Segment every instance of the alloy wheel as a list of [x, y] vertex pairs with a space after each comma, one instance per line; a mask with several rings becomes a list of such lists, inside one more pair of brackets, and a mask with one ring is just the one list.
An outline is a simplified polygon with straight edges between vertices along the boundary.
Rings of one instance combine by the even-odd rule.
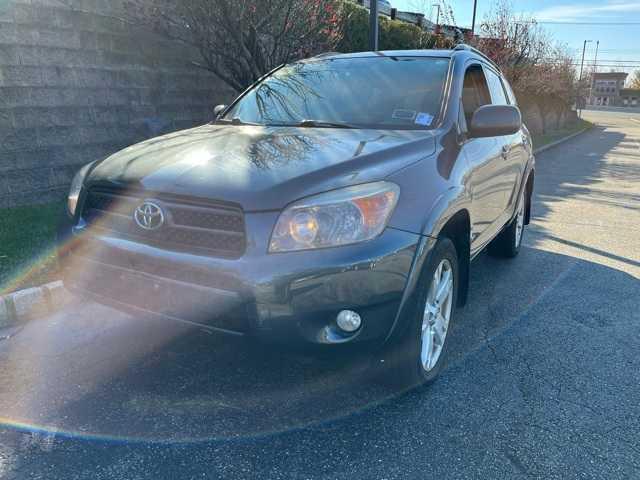
[[423, 369], [428, 372], [435, 367], [442, 352], [451, 317], [453, 302], [454, 275], [452, 265], [448, 259], [443, 259], [435, 270], [427, 296], [423, 316], [421, 332], [421, 345], [420, 362]]
[[525, 207], [524, 194], [524, 190], [520, 196], [518, 210], [516, 220], [515, 242], [515, 246], [517, 249], [520, 245], [522, 239], [522, 235], [524, 227]]

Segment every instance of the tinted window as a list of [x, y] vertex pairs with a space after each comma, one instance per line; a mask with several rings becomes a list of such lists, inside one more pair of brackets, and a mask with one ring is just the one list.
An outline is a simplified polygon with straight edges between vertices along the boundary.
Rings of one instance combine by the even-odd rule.
[[504, 79], [503, 78], [502, 83], [503, 85], [507, 94], [509, 101], [510, 105], [517, 105], [517, 101], [514, 93], [508, 82]]
[[463, 87], [462, 100], [466, 123], [470, 124], [473, 113], [480, 107], [491, 103], [488, 86], [482, 68], [478, 65], [472, 65], [465, 72]]
[[492, 103], [495, 105], [509, 105], [506, 95], [499, 76], [489, 69], [485, 69], [488, 86], [491, 93]]
[[449, 65], [449, 59], [439, 58], [394, 57], [369, 57], [363, 58], [316, 60], [297, 63], [282, 68], [262, 82], [246, 95], [225, 115], [225, 119], [237, 118], [242, 121], [268, 125], [295, 124], [303, 120], [344, 123], [366, 128], [401, 128], [422, 129], [434, 127], [441, 108], [442, 96]]

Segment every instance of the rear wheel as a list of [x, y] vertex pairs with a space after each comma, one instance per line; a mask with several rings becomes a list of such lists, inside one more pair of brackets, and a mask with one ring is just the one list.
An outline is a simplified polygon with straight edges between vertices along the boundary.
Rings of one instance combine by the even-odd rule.
[[509, 258], [517, 256], [519, 252], [524, 232], [526, 207], [528, 200], [527, 188], [524, 188], [520, 195], [517, 206], [516, 215], [507, 227], [493, 240], [489, 246], [489, 253], [494, 256]]

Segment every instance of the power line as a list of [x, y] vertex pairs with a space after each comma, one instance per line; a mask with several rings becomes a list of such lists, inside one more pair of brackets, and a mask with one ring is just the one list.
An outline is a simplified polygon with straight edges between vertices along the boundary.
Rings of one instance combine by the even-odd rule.
[[600, 49], [600, 52], [608, 53], [625, 52], [636, 52], [640, 51], [640, 49], [636, 48], [629, 48], [627, 49]]
[[[605, 58], [605, 59], [598, 58], [597, 62], [612, 63], [640, 63], [640, 59], [609, 59]], [[552, 60], [556, 60], [559, 58], [567, 58], [575, 60], [581, 59], [579, 55], [575, 56], [560, 57], [556, 56], [547, 56], [542, 58], [545, 59]], [[593, 62], [596, 60], [589, 58], [585, 58], [585, 62]]]
[[[598, 63], [623, 63], [627, 64], [634, 63], [640, 63], [640, 60], [622, 60], [604, 59], [600, 59], [599, 58]], [[571, 57], [576, 60], [577, 60], [577, 57]], [[590, 60], [588, 60], [592, 62], [594, 61]]]
[[531, 23], [543, 24], [548, 25], [605, 25], [618, 26], [623, 25], [621, 26], [628, 25], [626, 26], [640, 25], [640, 22], [581, 22], [559, 21], [541, 21], [535, 20], [530, 22]]
[[[597, 63], [599, 64], [585, 64], [584, 67], [587, 68], [593, 67], [604, 68], [610, 68], [631, 69], [640, 69], [640, 65], [636, 64], [632, 65], [608, 64], [603, 64]], [[576, 66], [580, 66], [580, 62], [573, 62], [569, 63], [559, 62], [540, 62], [541, 64], [554, 65], [563, 65]]]

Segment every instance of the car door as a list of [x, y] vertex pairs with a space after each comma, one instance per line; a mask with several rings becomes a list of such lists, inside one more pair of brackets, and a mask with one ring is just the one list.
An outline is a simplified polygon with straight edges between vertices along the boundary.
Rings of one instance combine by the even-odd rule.
[[[514, 141], [511, 147], [509, 161], [516, 179], [516, 184], [509, 197], [508, 204], [508, 209], [512, 214], [517, 207], [518, 195], [522, 187], [521, 183], [525, 180], [524, 176], [530, 153], [529, 149], [530, 145], [526, 128], [523, 123], [523, 127], [514, 136]], [[501, 76], [502, 83], [507, 94], [509, 104], [517, 107], [517, 101], [513, 92], [507, 80]]]
[[[503, 157], [504, 140], [500, 137], [486, 137], [482, 138], [467, 138], [462, 145], [462, 152], [470, 169], [468, 185], [471, 195], [470, 215], [471, 219], [471, 243], [472, 251], [477, 251], [489, 241], [499, 230], [503, 225], [505, 205], [505, 180], [502, 176], [505, 168]], [[462, 97], [460, 101], [460, 107], [463, 113], [459, 120], [461, 131], [465, 132], [473, 114], [478, 108], [491, 102], [491, 98], [483, 69], [480, 63], [472, 63], [467, 66], [463, 81]]]
[[[503, 192], [503, 218], [506, 223], [511, 218], [515, 210], [519, 191], [519, 183], [522, 176], [523, 161], [525, 152], [524, 141], [522, 130], [514, 134], [501, 137], [502, 147], [502, 163], [499, 174], [501, 181], [500, 187]], [[501, 105], [508, 105], [512, 103], [509, 95], [499, 73], [488, 66], [484, 65], [484, 69], [488, 86], [491, 96], [491, 100], [492, 104]]]

